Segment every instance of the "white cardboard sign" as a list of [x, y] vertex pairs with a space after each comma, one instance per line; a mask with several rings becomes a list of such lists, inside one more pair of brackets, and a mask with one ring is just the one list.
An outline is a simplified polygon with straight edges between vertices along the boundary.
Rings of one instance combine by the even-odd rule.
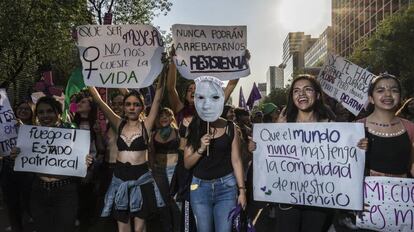
[[164, 50], [164, 43], [160, 34], [156, 28], [148, 25], [85, 25], [77, 27], [77, 44], [83, 68], [82, 72], [85, 84], [91, 86], [113, 88], [143, 88], [151, 85], [162, 70], [163, 65], [161, 61], [162, 53]]
[[14, 171], [18, 171], [33, 172], [47, 174], [71, 176], [85, 177], [87, 172], [86, 155], [89, 154], [90, 140], [90, 131], [86, 130], [36, 126], [22, 125], [19, 130], [17, 145], [21, 151], [15, 161]]
[[253, 157], [254, 175], [254, 200], [292, 204], [355, 210], [362, 210], [362, 193], [365, 156], [365, 152], [356, 146], [360, 139], [364, 138], [364, 128], [362, 123], [269, 123], [265, 124], [254, 124], [253, 133], [253, 138], [257, 145]]
[[9, 155], [11, 149], [16, 145], [17, 137], [17, 132], [18, 128], [16, 119], [8, 98], [5, 89], [0, 89], [0, 146], [0, 155], [2, 156]]
[[319, 74], [318, 79], [324, 92], [331, 97], [337, 100], [348, 110], [352, 113], [357, 116], [360, 112], [368, 103], [368, 88], [375, 74], [373, 74], [364, 69], [341, 57], [336, 55], [328, 54], [327, 59]]
[[380, 177], [366, 177], [364, 185], [364, 203], [368, 204], [368, 212], [363, 212], [362, 219], [357, 216], [357, 227], [378, 231], [391, 232], [397, 231], [404, 232], [414, 231], [414, 180], [406, 178]]
[[247, 48], [247, 26], [220, 26], [190, 25], [176, 24], [172, 26], [172, 34], [175, 47], [176, 56], [174, 57], [174, 61], [178, 70], [183, 77], [193, 80], [200, 76], [213, 76], [223, 80], [229, 80], [247, 76], [251, 73], [250, 72], [248, 61], [245, 57], [245, 52]]

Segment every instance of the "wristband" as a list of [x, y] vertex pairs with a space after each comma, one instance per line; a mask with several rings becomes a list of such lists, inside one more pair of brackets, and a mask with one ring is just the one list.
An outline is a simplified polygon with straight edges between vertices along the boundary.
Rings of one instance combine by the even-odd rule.
[[198, 148], [196, 152], [200, 155], [203, 155], [203, 152], [205, 151], [201, 152], [200, 151]]

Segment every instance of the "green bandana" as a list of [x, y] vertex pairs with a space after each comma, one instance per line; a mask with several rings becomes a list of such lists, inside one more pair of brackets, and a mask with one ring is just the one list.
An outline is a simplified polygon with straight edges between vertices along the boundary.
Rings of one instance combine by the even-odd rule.
[[167, 127], [163, 127], [159, 129], [159, 133], [162, 140], [166, 141], [169, 138], [172, 131], [172, 127], [170, 126], [165, 126]]

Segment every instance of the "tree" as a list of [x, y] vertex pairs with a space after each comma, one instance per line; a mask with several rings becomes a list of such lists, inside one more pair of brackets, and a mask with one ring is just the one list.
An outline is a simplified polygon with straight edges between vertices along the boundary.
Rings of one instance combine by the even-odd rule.
[[277, 105], [279, 107], [283, 106], [287, 104], [287, 97], [289, 88], [274, 88], [276, 89], [272, 89], [269, 95], [265, 97], [263, 101], [260, 103], [273, 103]]
[[59, 85], [64, 85], [70, 73], [75, 67], [80, 66], [79, 56], [72, 35], [73, 28], [79, 25], [102, 23], [104, 13], [108, 11], [114, 13], [114, 19], [118, 24], [131, 23], [148, 23], [157, 15], [161, 13], [165, 14], [170, 10], [171, 4], [166, 0], [97, 0], [79, 1], [57, 0], [0, 0], [0, 81], [12, 82], [16, 90], [16, 83], [32, 84], [38, 74], [39, 67], [50, 67], [57, 76], [63, 78], [54, 78]]
[[400, 78], [405, 94], [413, 94], [414, 86], [414, 17], [414, 4], [408, 8], [408, 9], [397, 14], [395, 14], [383, 20], [376, 31], [371, 38], [370, 38], [358, 47], [351, 56], [350, 60], [362, 67], [366, 67], [375, 74], [378, 74], [382, 72], [387, 72]]
[[97, 20], [98, 24], [103, 24], [103, 18], [105, 13], [109, 12], [113, 13], [113, 20], [115, 24], [147, 24], [151, 22], [155, 16], [162, 14], [166, 15], [170, 11], [172, 4], [167, 0], [100, 0], [88, 0], [89, 4], [89, 9], [94, 15]]
[[34, 0], [18, 0], [14, 1], [4, 0], [0, 0], [0, 6], [1, 10], [0, 15], [0, 21], [1, 25], [0, 30], [0, 80], [15, 83], [21, 78], [25, 77], [20, 74], [27, 73], [34, 76], [39, 66], [54, 63], [61, 68], [73, 65], [73, 57], [75, 46], [71, 37], [71, 28], [76, 25], [80, 24], [84, 24], [90, 21], [90, 15], [87, 11], [86, 4], [81, 1]]

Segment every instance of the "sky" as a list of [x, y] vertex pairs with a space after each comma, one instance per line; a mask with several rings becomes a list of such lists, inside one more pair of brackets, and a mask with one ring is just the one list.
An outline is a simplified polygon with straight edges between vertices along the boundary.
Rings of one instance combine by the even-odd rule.
[[173, 4], [171, 11], [165, 16], [159, 16], [153, 22], [154, 26], [159, 26], [161, 30], [170, 31], [171, 25], [176, 24], [217, 25], [247, 25], [247, 46], [251, 55], [250, 63], [251, 73], [248, 77], [241, 78], [232, 95], [233, 105], [238, 106], [239, 89], [241, 85], [242, 87], [246, 102], [254, 82], [259, 83], [266, 82], [266, 72], [270, 66], [277, 66], [282, 62], [283, 42], [289, 32], [293, 32], [302, 31], [315, 37], [319, 36], [331, 22], [331, 0], [219, 0], [170, 0]]

